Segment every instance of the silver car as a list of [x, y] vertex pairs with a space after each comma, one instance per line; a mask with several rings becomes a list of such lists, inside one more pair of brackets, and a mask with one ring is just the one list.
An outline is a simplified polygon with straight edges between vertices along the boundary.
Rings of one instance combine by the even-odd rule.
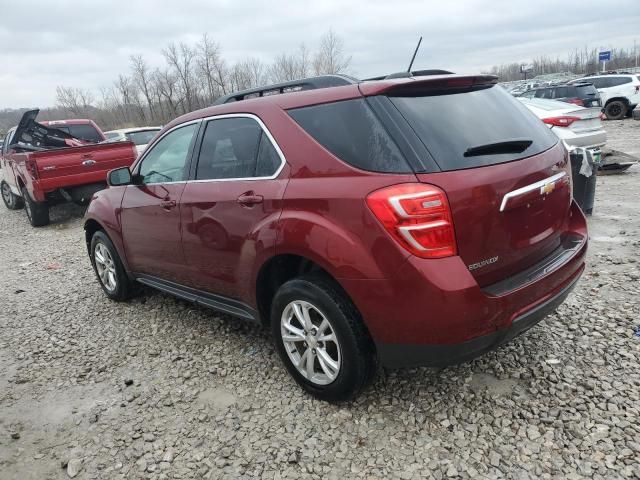
[[600, 118], [601, 109], [580, 107], [563, 102], [543, 99], [529, 99], [521, 97], [517, 97], [523, 104], [547, 125], [569, 147], [583, 147], [589, 149], [598, 149], [606, 143], [607, 137]]

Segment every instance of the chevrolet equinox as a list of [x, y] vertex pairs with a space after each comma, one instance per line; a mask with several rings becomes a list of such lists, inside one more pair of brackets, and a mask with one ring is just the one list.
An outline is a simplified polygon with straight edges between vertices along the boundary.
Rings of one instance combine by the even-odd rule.
[[297, 383], [319, 399], [335, 401], [351, 398], [371, 379], [379, 363], [385, 367], [443, 366], [466, 361], [504, 343], [538, 323], [564, 301], [584, 270], [587, 236], [585, 217], [572, 199], [568, 152], [547, 127], [496, 83], [496, 77], [417, 73], [403, 77], [359, 81], [347, 76], [325, 76], [234, 93], [218, 100], [214, 106], [184, 115], [166, 126], [131, 167], [112, 170], [108, 177], [109, 188], [94, 195], [84, 221], [90, 260], [104, 292], [112, 300], [126, 300], [137, 282], [238, 317], [268, 325], [283, 363]]

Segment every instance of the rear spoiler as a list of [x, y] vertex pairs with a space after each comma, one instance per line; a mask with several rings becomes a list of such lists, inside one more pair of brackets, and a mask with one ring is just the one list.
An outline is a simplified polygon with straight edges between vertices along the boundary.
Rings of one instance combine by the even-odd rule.
[[362, 94], [366, 96], [380, 95], [397, 96], [415, 96], [470, 91], [491, 87], [497, 84], [498, 77], [491, 75], [473, 75], [469, 76], [459, 75], [442, 75], [442, 76], [412, 77], [404, 79], [392, 79], [373, 82], [362, 82], [358, 86]]
[[53, 148], [61, 148], [85, 145], [84, 143], [67, 133], [61, 130], [43, 125], [35, 121], [40, 109], [34, 109], [24, 113], [19, 123], [13, 136], [9, 147], [20, 148], [26, 150], [31, 150], [35, 151]]

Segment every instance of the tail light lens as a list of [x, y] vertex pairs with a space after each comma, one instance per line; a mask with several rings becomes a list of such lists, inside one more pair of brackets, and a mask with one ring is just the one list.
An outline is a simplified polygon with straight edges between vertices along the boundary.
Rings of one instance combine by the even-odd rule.
[[551, 117], [543, 119], [543, 122], [550, 125], [562, 127], [567, 127], [576, 121], [580, 120], [580, 117], [566, 116], [559, 116], [557, 117]]
[[36, 179], [38, 178], [38, 174], [36, 162], [32, 159], [27, 159], [25, 163], [26, 168], [32, 177], [32, 178]]
[[436, 186], [421, 184], [402, 184], [381, 189], [369, 194], [366, 200], [369, 207], [376, 217], [390, 234], [405, 248], [413, 254], [422, 258], [439, 258], [452, 256], [457, 254], [457, 249], [452, 217], [448, 201], [444, 192]]
[[569, 103], [574, 104], [580, 106], [584, 106], [584, 103], [582, 99], [578, 98], [572, 98], [566, 100], [566, 103]]

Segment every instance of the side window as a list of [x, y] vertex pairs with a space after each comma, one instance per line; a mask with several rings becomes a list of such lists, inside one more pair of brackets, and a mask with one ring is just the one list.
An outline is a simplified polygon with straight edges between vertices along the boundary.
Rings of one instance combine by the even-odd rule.
[[[201, 145], [196, 172], [196, 180], [214, 179], [250, 178], [258, 176], [268, 176], [274, 173], [280, 161], [274, 148], [258, 123], [253, 118], [227, 118], [215, 119], [208, 122]], [[276, 158], [271, 158], [269, 149], [273, 150]], [[270, 166], [270, 162], [276, 162], [275, 170]]]
[[593, 79], [593, 83], [595, 87], [599, 89], [602, 88], [607, 88], [611, 86], [610, 79], [611, 78], [607, 78], [602, 77]]
[[404, 157], [384, 126], [368, 105], [364, 99], [355, 99], [288, 110], [289, 115], [312, 137], [321, 145], [334, 155], [352, 166], [369, 171], [398, 173], [412, 171]]
[[551, 89], [553, 92], [553, 98], [557, 99], [561, 98], [565, 98], [568, 97], [568, 88], [566, 87], [557, 87], [553, 89]]
[[195, 123], [174, 130], [166, 135], [157, 143], [152, 148], [142, 161], [140, 168], [139, 173], [143, 178], [143, 182], [147, 184], [152, 183], [162, 183], [180, 181], [185, 180], [187, 175], [186, 170], [186, 166], [190, 151], [193, 138], [199, 124]]
[[630, 77], [614, 77], [609, 79], [611, 84], [610, 86], [618, 86], [629, 83], [632, 81]]
[[278, 153], [268, 137], [266, 133], [262, 132], [258, 152], [257, 163], [255, 175], [257, 177], [269, 177], [275, 174], [281, 164], [281, 159]]

